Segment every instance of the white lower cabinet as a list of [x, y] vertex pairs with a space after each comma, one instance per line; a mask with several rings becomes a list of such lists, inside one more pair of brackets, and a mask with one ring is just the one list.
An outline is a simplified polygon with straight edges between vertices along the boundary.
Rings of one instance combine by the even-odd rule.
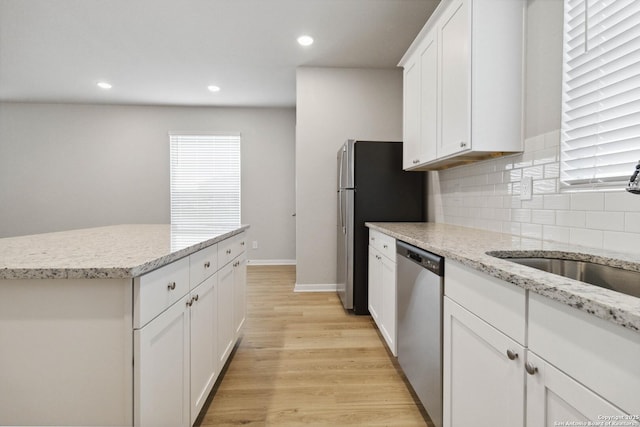
[[215, 383], [219, 373], [217, 353], [217, 322], [216, 318], [218, 305], [217, 284], [217, 275], [212, 275], [192, 291], [190, 299], [190, 327], [191, 339], [190, 346], [191, 350], [190, 359], [190, 383], [191, 388], [190, 407], [190, 423], [193, 425]]
[[[246, 311], [246, 256], [244, 252], [244, 233], [221, 242], [223, 255], [236, 256], [232, 260], [219, 256], [222, 268], [216, 272], [210, 266], [215, 265], [214, 248], [207, 248], [208, 257], [198, 252], [190, 257], [191, 277], [196, 276], [198, 280], [205, 279], [176, 302], [140, 328], [134, 330], [134, 426], [139, 427], [188, 427], [194, 424], [210, 393], [240, 334]], [[163, 281], [161, 269], [153, 272], [155, 280], [164, 292], [173, 292], [180, 287], [180, 282], [170, 277]], [[164, 268], [171, 272], [176, 269], [170, 264]], [[157, 311], [162, 310], [162, 305], [157, 304]], [[182, 275], [180, 280], [188, 280]]]
[[393, 355], [397, 357], [397, 334], [396, 319], [397, 315], [396, 304], [396, 273], [395, 250], [395, 239], [380, 233], [374, 230], [370, 230], [370, 241], [368, 261], [368, 309], [387, 345]]
[[630, 418], [625, 419], [625, 413], [583, 385], [532, 352], [528, 352], [527, 361], [530, 374], [527, 378], [527, 426], [540, 426], [579, 425], [599, 425], [607, 425], [606, 422], [616, 419], [620, 422], [629, 422], [621, 425], [638, 425], [638, 421]]
[[177, 427], [190, 425], [189, 403], [190, 395], [189, 377], [190, 351], [189, 312], [187, 304], [190, 295], [185, 296], [142, 328], [134, 331], [134, 426]]
[[226, 301], [226, 304], [219, 304], [219, 309], [217, 315], [218, 345], [218, 352], [217, 356], [219, 365], [223, 366], [230, 354], [233, 348], [235, 335], [234, 320], [234, 267], [232, 263], [229, 263], [220, 270], [218, 274], [218, 297], [220, 302]]
[[244, 325], [246, 314], [246, 290], [247, 282], [246, 275], [247, 261], [246, 254], [242, 253], [236, 260], [234, 264], [234, 315], [235, 333], [236, 339], [238, 338]]
[[444, 371], [443, 375], [444, 395], [443, 421], [445, 426], [458, 427], [476, 426], [497, 427], [501, 426], [508, 427], [522, 426], [524, 418], [524, 384], [525, 378], [524, 367], [524, 347], [445, 296], [444, 305]]
[[505, 426], [552, 427], [563, 425], [639, 425], [640, 404], [637, 389], [640, 384], [640, 340], [637, 333], [518, 287], [447, 259], [445, 281], [443, 362], [444, 368], [444, 427], [476, 426], [481, 427]]

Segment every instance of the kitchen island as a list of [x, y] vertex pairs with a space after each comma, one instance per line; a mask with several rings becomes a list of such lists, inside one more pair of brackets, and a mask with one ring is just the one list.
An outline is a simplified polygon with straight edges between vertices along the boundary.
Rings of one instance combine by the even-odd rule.
[[245, 231], [249, 226], [183, 228], [164, 224], [112, 226], [0, 239], [0, 414], [0, 425], [167, 426], [188, 426], [193, 424], [239, 336], [244, 319], [246, 274]]

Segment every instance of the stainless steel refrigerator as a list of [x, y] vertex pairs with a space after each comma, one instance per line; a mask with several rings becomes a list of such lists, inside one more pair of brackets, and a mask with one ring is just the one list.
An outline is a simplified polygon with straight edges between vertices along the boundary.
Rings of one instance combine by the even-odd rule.
[[337, 291], [345, 308], [352, 309], [355, 314], [368, 314], [368, 229], [364, 226], [365, 222], [411, 222], [424, 221], [426, 216], [424, 181], [424, 172], [407, 172], [402, 170], [402, 142], [383, 142], [348, 140], [337, 152], [338, 195], [337, 242]]

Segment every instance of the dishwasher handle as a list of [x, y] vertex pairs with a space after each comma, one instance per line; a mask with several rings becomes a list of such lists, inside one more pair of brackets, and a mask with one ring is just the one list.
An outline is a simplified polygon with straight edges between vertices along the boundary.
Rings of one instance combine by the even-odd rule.
[[406, 259], [417, 264], [439, 276], [444, 277], [444, 258], [432, 253], [408, 244], [401, 241], [397, 241], [396, 246], [397, 257]]

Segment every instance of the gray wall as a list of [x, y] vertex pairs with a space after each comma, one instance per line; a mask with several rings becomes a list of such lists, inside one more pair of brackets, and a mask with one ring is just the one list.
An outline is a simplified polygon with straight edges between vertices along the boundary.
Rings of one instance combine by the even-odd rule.
[[240, 131], [242, 135], [242, 222], [251, 224], [249, 240], [258, 242], [258, 250], [249, 249], [248, 258], [252, 260], [282, 260], [291, 261], [295, 259], [294, 185], [294, 164], [295, 108], [230, 108], [118, 106], [72, 104], [2, 103], [0, 107], [0, 237], [19, 235], [122, 223], [169, 223], [169, 154], [168, 131]]
[[561, 117], [562, 51], [563, 0], [529, 0], [527, 4], [526, 72], [525, 111], [525, 139], [559, 129]]
[[310, 289], [330, 288], [336, 284], [336, 184], [336, 152], [346, 139], [402, 140], [402, 73], [401, 69], [381, 70], [329, 68], [298, 68], [297, 73], [296, 174], [296, 248], [297, 270], [296, 286], [305, 285]]

